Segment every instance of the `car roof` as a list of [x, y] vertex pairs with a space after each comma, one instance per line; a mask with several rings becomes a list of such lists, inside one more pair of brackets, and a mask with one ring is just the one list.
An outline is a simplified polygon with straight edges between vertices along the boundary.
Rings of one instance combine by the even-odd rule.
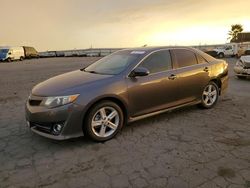
[[160, 46], [158, 47], [144, 47], [132, 48], [124, 49], [125, 52], [126, 50], [133, 51], [144, 51], [148, 53], [159, 50], [170, 49], [184, 49], [182, 48], [186, 49], [195, 50], [194, 48], [185, 46]]
[[211, 62], [209, 61], [213, 61], [217, 60], [213, 57], [202, 51], [192, 47], [184, 46], [160, 46], [156, 47], [145, 47], [135, 48], [131, 48], [120, 50], [121, 51], [136, 51], [134, 52], [140, 54], [140, 52], [145, 52], [144, 54], [145, 56], [151, 53], [159, 50], [163, 50], [166, 49], [164, 50], [179, 49], [185, 49], [190, 50], [195, 53], [200, 55], [208, 61]]

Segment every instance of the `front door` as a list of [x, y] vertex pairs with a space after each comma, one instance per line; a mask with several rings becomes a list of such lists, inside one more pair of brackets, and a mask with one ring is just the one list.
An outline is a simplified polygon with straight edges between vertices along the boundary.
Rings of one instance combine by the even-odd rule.
[[130, 112], [132, 117], [138, 116], [153, 112], [167, 108], [173, 105], [176, 99], [176, 95], [178, 92], [178, 87], [174, 76], [175, 72], [172, 68], [172, 63], [171, 56], [169, 50], [160, 50], [162, 51], [157, 51], [148, 56], [139, 66], [149, 69], [150, 74], [147, 76], [132, 78], [127, 78], [129, 101], [131, 107]]

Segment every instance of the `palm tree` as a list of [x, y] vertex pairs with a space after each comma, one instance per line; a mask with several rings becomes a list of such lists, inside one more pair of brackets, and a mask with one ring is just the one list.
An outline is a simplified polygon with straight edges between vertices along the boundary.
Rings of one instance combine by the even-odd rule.
[[236, 25], [231, 25], [231, 29], [228, 34], [229, 36], [230, 42], [236, 42], [238, 39], [238, 33], [241, 33], [243, 30], [243, 26], [240, 24], [234, 24]]

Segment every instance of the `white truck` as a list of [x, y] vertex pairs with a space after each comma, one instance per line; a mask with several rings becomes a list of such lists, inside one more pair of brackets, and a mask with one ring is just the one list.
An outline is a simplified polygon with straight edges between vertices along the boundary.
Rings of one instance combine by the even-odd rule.
[[0, 47], [0, 61], [6, 61], [10, 62], [14, 60], [18, 60], [22, 61], [25, 57], [25, 55], [24, 48], [22, 47]]
[[242, 43], [229, 43], [223, 46], [223, 47], [216, 48], [212, 51], [215, 51], [217, 53], [217, 57], [222, 58], [228, 56], [235, 57], [233, 56], [240, 57], [243, 55], [247, 48], [250, 48], [250, 42], [244, 42]]

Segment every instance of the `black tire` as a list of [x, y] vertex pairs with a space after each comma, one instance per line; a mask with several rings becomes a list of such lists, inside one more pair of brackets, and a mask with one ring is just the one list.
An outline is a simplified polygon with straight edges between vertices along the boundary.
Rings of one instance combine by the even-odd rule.
[[20, 61], [23, 61], [24, 59], [24, 57], [20, 57]]
[[238, 79], [245, 80], [246, 78], [246, 76], [243, 76], [237, 75]]
[[219, 55], [219, 58], [224, 58], [225, 57], [224, 53], [219, 53], [218, 57]]
[[9, 59], [8, 57], [7, 62], [11, 62], [12, 61], [10, 57]]
[[[209, 109], [215, 106], [218, 100], [219, 96], [219, 89], [216, 83], [214, 82], [210, 82], [204, 87], [201, 97], [201, 102], [199, 106], [205, 109]], [[213, 91], [216, 91], [216, 98], [213, 100], [209, 99], [211, 103], [212, 104], [208, 104], [208, 102], [206, 102], [204, 93], [208, 88], [211, 85], [213, 89], [216, 89]]]
[[[102, 101], [93, 106], [89, 111], [86, 116], [83, 127], [84, 135], [85, 135], [91, 139], [98, 142], [103, 142], [111, 139], [120, 131], [123, 126], [124, 122], [124, 115], [122, 110], [119, 105], [111, 101]], [[119, 122], [117, 127], [116, 130], [113, 130], [114, 132], [110, 135], [103, 137], [96, 135], [99, 134], [95, 132], [97, 132], [92, 126], [92, 120], [98, 115], [100, 116], [98, 121], [99, 121], [103, 120], [99, 114], [98, 113], [100, 109], [104, 109], [102, 108], [110, 108], [115, 109], [116, 112], [119, 117]], [[100, 129], [104, 126], [106, 127], [105, 130], [108, 129], [112, 132], [112, 129], [106, 125], [102, 125], [104, 124], [100, 125]], [[108, 113], [107, 116], [108, 118]]]

